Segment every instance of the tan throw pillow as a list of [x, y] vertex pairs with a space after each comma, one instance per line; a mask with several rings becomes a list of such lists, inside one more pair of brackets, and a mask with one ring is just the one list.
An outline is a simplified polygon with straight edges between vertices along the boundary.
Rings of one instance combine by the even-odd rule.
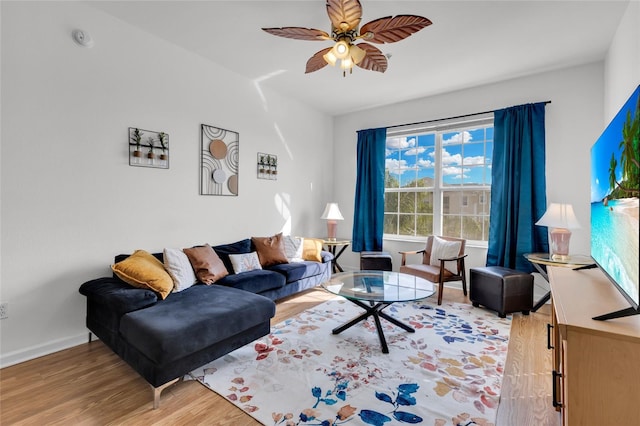
[[271, 237], [252, 237], [251, 240], [256, 249], [260, 263], [264, 267], [279, 264], [288, 263], [288, 261], [284, 249], [283, 237], [282, 232]]
[[162, 299], [165, 299], [172, 290], [174, 285], [172, 279], [165, 269], [163, 264], [151, 254], [143, 250], [137, 250], [127, 258], [113, 265], [112, 270], [120, 279], [133, 286], [139, 288], [147, 288], [159, 293]]
[[[440, 259], [454, 258], [458, 256], [460, 251], [461, 245], [461, 241], [448, 241], [434, 236], [432, 246], [431, 253], [430, 264], [434, 266], [440, 266]], [[445, 264], [445, 269], [457, 275], [457, 261], [447, 261]]]
[[206, 245], [182, 249], [187, 256], [199, 280], [200, 281], [205, 284], [212, 284], [218, 280], [228, 275], [229, 273], [221, 260], [209, 244]]
[[304, 260], [322, 262], [321, 252], [322, 250], [322, 240], [309, 238], [303, 238], [303, 250], [302, 257]]

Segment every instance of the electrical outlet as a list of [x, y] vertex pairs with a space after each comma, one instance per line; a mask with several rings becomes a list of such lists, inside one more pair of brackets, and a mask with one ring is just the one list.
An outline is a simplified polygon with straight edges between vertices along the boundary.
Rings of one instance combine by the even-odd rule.
[[4, 319], [8, 318], [8, 303], [0, 303], [0, 319]]

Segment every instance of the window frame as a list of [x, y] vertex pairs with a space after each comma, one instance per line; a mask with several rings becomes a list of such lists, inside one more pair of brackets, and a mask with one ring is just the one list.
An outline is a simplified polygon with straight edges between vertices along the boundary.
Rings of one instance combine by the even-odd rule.
[[[447, 186], [443, 181], [443, 166], [442, 152], [445, 145], [443, 141], [443, 135], [455, 132], [459, 133], [468, 130], [494, 128], [493, 114], [479, 114], [471, 118], [462, 119], [458, 118], [439, 120], [437, 122], [409, 125], [387, 130], [387, 139], [412, 136], [416, 137], [427, 134], [435, 134], [434, 170], [433, 187], [400, 187], [395, 188], [387, 187], [385, 182], [385, 214], [390, 213], [386, 211], [387, 199], [387, 193], [403, 193], [413, 192], [418, 197], [420, 193], [432, 194], [432, 218], [433, 234], [442, 235], [443, 225], [445, 218], [444, 208], [448, 197], [444, 197], [446, 192], [460, 192], [462, 197], [467, 197], [465, 191], [479, 192], [477, 205], [485, 207], [482, 214], [470, 214], [469, 216], [479, 218], [486, 218], [487, 223], [483, 230], [484, 240], [466, 240], [469, 245], [484, 247], [488, 247], [489, 217], [489, 204], [487, 198], [491, 196], [492, 182], [475, 185]], [[396, 234], [383, 233], [383, 239], [401, 241], [424, 241], [425, 236]], [[487, 143], [493, 143], [495, 137], [487, 138], [486, 134], [482, 141], [485, 160], [484, 165], [490, 171], [492, 159], [490, 154], [487, 158]], [[400, 196], [398, 196], [395, 213], [397, 214], [396, 231], [400, 230]], [[413, 210], [414, 224], [417, 224], [417, 217], [429, 213], [420, 213]], [[465, 167], [464, 161], [455, 167]], [[385, 163], [385, 175], [390, 172]], [[464, 217], [461, 211], [457, 216]]]

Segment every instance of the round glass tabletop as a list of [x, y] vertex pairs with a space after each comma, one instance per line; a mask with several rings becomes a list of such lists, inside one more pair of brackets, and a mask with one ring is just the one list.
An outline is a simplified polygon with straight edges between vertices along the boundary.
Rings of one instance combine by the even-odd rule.
[[333, 274], [329, 281], [322, 284], [323, 288], [332, 293], [349, 299], [356, 300], [378, 302], [395, 302], [419, 300], [430, 296], [435, 293], [434, 283], [412, 275], [388, 271], [356, 271]]
[[586, 265], [595, 263], [593, 259], [589, 256], [583, 255], [570, 255], [559, 258], [555, 258], [548, 253], [524, 253], [525, 258], [531, 262], [541, 264], [553, 266], [570, 266], [568, 267]]

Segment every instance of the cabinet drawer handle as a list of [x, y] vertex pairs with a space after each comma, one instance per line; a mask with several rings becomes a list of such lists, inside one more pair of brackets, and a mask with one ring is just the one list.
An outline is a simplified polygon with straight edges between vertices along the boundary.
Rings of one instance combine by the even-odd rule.
[[552, 372], [552, 403], [554, 408], [562, 407], [562, 403], [558, 402], [557, 393], [557, 386], [558, 378], [562, 378], [562, 374], [557, 372], [554, 369]]
[[554, 349], [554, 346], [551, 345], [551, 330], [553, 327], [552, 325], [548, 323], [547, 326], [547, 349]]

